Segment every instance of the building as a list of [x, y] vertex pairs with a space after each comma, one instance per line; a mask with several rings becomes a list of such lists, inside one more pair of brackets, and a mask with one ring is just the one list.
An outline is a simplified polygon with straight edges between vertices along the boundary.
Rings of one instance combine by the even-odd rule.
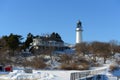
[[37, 49], [41, 48], [44, 49], [52, 47], [56, 50], [64, 51], [62, 50], [66, 49], [70, 48], [69, 47], [65, 45], [63, 41], [62, 40], [58, 40], [58, 41], [50, 39], [50, 38], [51, 37], [47, 36], [42, 37], [44, 36], [39, 37], [41, 36], [34, 38], [33, 37], [33, 41], [30, 45]]
[[38, 37], [39, 38], [34, 38], [33, 41], [32, 45], [35, 46], [49, 46], [62, 47], [64, 46], [64, 43], [63, 42], [59, 42], [52, 40], [43, 40], [42, 38]]
[[76, 33], [76, 44], [79, 43], [83, 42], [82, 41], [82, 33], [83, 29], [82, 31], [82, 25], [81, 21], [79, 21], [77, 22]]

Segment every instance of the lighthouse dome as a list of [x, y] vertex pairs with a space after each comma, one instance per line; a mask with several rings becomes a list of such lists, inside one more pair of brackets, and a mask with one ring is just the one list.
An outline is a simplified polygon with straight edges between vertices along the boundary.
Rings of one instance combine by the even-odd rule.
[[77, 22], [77, 28], [81, 28], [82, 26], [82, 24], [80, 20]]

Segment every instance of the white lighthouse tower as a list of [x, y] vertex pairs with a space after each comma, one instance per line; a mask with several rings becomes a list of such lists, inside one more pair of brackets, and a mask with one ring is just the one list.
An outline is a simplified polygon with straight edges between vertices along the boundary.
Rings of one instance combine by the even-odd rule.
[[79, 43], [83, 42], [82, 41], [82, 33], [83, 29], [82, 31], [82, 25], [81, 21], [79, 21], [77, 22], [76, 33], [76, 44]]

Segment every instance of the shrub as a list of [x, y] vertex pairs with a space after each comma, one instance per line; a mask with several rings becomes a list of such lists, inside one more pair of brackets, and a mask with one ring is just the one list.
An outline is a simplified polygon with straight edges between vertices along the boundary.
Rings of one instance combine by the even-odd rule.
[[89, 69], [89, 65], [84, 63], [83, 63], [79, 65], [74, 63], [72, 64], [62, 64], [60, 67], [61, 69], [66, 70], [88, 70]]
[[118, 65], [119, 64], [120, 66], [120, 61], [116, 61]]
[[79, 70], [88, 70], [90, 66], [88, 65], [90, 64], [85, 63], [81, 63], [79, 66]]
[[79, 70], [78, 65], [74, 63], [70, 64], [62, 64], [60, 67], [61, 69], [66, 70]]
[[69, 65], [67, 64], [61, 64], [60, 68], [64, 70], [70, 70]]
[[109, 69], [111, 70], [109, 71], [113, 71], [118, 69], [118, 66], [116, 65], [110, 65]]
[[101, 65], [99, 63], [95, 62], [96, 63], [91, 63], [91, 66], [94, 67], [100, 67]]
[[30, 61], [26, 61], [22, 64], [26, 67], [31, 67], [37, 69], [43, 69], [47, 66], [44, 62], [43, 59], [36, 57], [34, 58], [32, 58], [34, 59]]
[[90, 66], [89, 64], [90, 64], [87, 60], [83, 59], [78, 59], [75, 63], [67, 64], [63, 63], [60, 67], [61, 69], [68, 70], [88, 70]]

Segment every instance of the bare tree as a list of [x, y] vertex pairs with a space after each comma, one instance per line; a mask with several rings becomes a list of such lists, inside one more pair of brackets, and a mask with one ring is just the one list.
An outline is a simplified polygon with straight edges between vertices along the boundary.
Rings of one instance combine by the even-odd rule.
[[109, 45], [110, 47], [109, 43], [101, 42], [92, 42], [91, 45], [91, 51], [93, 54], [95, 62], [96, 60], [96, 56], [98, 58], [99, 57], [103, 57], [104, 59], [104, 64], [106, 60], [106, 58], [110, 57], [111, 53], [110, 52]]
[[55, 50], [55, 47], [53, 46], [49, 46], [48, 48], [44, 50], [44, 53], [50, 56], [51, 61], [51, 65], [53, 62], [53, 54]]
[[81, 54], [83, 54], [83, 57], [85, 55], [89, 55], [90, 51], [89, 53], [89, 46], [90, 48], [89, 43], [85, 42], [83, 42], [81, 43], [76, 44], [75, 48], [78, 55]]
[[111, 55], [111, 50], [109, 48], [110, 44], [109, 46], [109, 43], [101, 43], [101, 46], [99, 46], [103, 49], [101, 50], [100, 51], [100, 56], [104, 58], [104, 64], [106, 62], [107, 58], [109, 58]]
[[62, 54], [61, 57], [61, 61], [64, 63], [70, 64], [72, 61], [72, 55]]
[[116, 55], [114, 54], [120, 51], [118, 50], [120, 49], [119, 46], [118, 41], [112, 40], [109, 42], [110, 46], [111, 47], [109, 47], [111, 51], [112, 56]]

